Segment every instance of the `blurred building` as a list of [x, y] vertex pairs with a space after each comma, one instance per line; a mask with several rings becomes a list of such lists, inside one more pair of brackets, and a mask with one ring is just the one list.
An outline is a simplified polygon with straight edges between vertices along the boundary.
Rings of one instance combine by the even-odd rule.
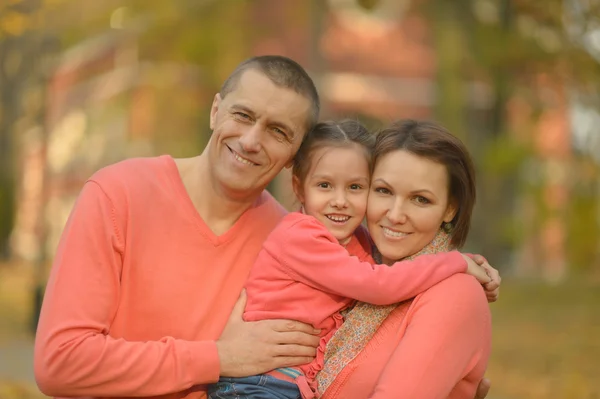
[[[147, 63], [137, 57], [136, 38], [114, 32], [88, 41], [66, 52], [49, 82], [46, 126], [29, 132], [29, 144], [23, 148], [22, 181], [14, 242], [15, 254], [30, 259], [38, 258], [43, 241], [51, 256], [73, 202], [85, 179], [100, 167], [127, 157], [178, 151], [190, 138], [189, 132], [203, 130], [205, 121], [192, 117], [208, 97], [199, 92], [201, 85], [198, 70], [189, 66]], [[435, 114], [438, 61], [433, 43], [432, 28], [425, 17], [410, 9], [408, 0], [381, 0], [376, 10], [365, 12], [352, 0], [337, 0], [301, 2], [289, 0], [254, 0], [250, 8], [249, 25], [261, 27], [261, 33], [251, 42], [250, 54], [281, 54], [295, 59], [307, 68], [318, 84], [323, 103], [323, 119], [355, 116], [381, 123], [400, 118], [431, 118]], [[533, 199], [525, 198], [519, 208], [524, 225], [523, 244], [512, 259], [520, 274], [559, 279], [566, 275], [566, 211], [569, 200], [569, 167], [572, 157], [570, 106], [565, 88], [541, 75], [537, 85], [543, 105], [542, 115], [535, 126], [530, 126], [533, 109], [519, 98], [511, 99], [509, 112], [510, 122], [515, 131], [530, 131], [537, 161], [524, 171], [540, 189], [544, 206], [551, 216], [538, 223], [541, 206]], [[467, 102], [473, 114], [490, 112], [492, 92], [484, 82], [467, 83]], [[286, 171], [274, 189], [288, 208], [295, 206]]]
[[49, 75], [46, 91], [45, 126], [37, 126], [24, 133], [20, 164], [21, 176], [18, 189], [18, 207], [12, 239], [13, 253], [18, 257], [33, 261], [53, 256], [65, 222], [77, 196], [87, 178], [100, 168], [128, 157], [149, 156], [188, 145], [191, 138], [185, 133], [196, 130], [197, 121], [192, 111], [198, 108], [199, 98], [198, 69], [185, 65], [150, 63], [138, 59], [136, 35], [113, 30], [101, 36], [90, 39], [63, 53]]

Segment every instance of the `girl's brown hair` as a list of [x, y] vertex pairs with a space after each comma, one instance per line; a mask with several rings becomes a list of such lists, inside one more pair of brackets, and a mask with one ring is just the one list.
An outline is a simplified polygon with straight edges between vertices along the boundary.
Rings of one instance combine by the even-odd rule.
[[375, 143], [375, 138], [359, 121], [348, 119], [338, 121], [329, 121], [317, 123], [304, 139], [294, 159], [292, 170], [293, 175], [298, 181], [300, 188], [304, 185], [305, 180], [313, 160], [312, 157], [316, 149], [329, 146], [336, 147], [345, 147], [354, 145], [358, 145], [364, 149], [366, 158], [371, 169], [372, 159], [372, 153]]
[[386, 154], [399, 150], [403, 150], [441, 164], [445, 166], [448, 174], [449, 184], [449, 201], [455, 205], [457, 212], [451, 222], [453, 225], [451, 243], [454, 247], [459, 248], [463, 246], [468, 235], [473, 209], [476, 199], [475, 171], [473, 163], [468, 151], [463, 143], [442, 126], [430, 121], [401, 120], [382, 130], [377, 136], [373, 155], [373, 163]]

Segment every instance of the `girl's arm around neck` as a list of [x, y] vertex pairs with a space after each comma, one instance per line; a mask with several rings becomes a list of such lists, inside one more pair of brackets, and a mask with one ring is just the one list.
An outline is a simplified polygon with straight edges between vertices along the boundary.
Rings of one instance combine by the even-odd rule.
[[452, 275], [466, 271], [466, 263], [461, 254], [455, 251], [446, 253], [419, 256], [415, 260], [398, 262], [391, 267], [363, 262], [356, 257], [349, 255], [345, 248], [340, 245], [332, 234], [327, 231], [324, 226], [315, 219], [306, 217], [301, 219], [267, 241], [264, 248], [275, 258], [282, 269], [295, 281], [301, 282], [321, 291], [378, 305], [393, 304], [413, 297]]

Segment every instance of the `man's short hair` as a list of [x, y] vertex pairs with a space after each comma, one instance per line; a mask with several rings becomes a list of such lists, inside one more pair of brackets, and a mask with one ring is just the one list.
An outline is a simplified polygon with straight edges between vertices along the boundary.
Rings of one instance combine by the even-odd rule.
[[245, 71], [252, 69], [256, 70], [264, 74], [268, 78], [277, 86], [290, 89], [310, 100], [311, 104], [311, 112], [307, 121], [307, 129], [310, 130], [318, 121], [320, 109], [320, 102], [316, 87], [313, 81], [303, 67], [291, 59], [283, 56], [270, 55], [252, 57], [241, 63], [237, 67], [225, 81], [220, 90], [220, 96], [224, 99], [226, 95], [234, 90], [240, 78]]

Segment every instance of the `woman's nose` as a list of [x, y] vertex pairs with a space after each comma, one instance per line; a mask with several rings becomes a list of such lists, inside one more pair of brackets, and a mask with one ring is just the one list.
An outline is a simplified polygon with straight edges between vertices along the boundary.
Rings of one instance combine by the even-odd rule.
[[407, 219], [406, 212], [404, 208], [404, 204], [401, 202], [397, 202], [388, 210], [387, 217], [391, 223], [396, 224], [401, 224], [406, 223]]

